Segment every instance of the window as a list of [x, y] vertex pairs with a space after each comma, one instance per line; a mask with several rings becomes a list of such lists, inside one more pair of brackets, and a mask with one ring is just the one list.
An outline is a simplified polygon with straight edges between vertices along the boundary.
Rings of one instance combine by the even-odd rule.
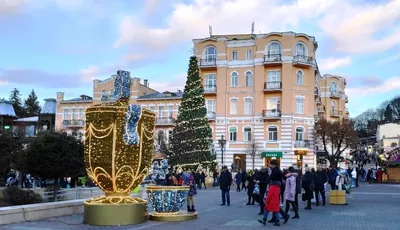
[[278, 130], [276, 126], [272, 126], [268, 127], [268, 140], [271, 141], [277, 141], [278, 139]]
[[79, 108], [78, 119], [81, 120], [83, 119], [84, 112], [84, 109], [81, 108], [80, 110]]
[[268, 57], [270, 57], [277, 56], [281, 54], [281, 47], [279, 43], [278, 42], [275, 42], [271, 43], [268, 47]]
[[168, 118], [172, 118], [173, 116], [173, 105], [169, 105], [168, 108]]
[[149, 106], [149, 110], [153, 112], [155, 111], [155, 106]]
[[177, 107], [177, 113], [179, 113], [180, 107], [180, 105], [175, 106]]
[[297, 85], [303, 85], [303, 71], [302, 70], [298, 70], [297, 73]]
[[238, 52], [237, 51], [233, 51], [232, 54], [232, 60], [237, 60], [238, 58]]
[[68, 109], [63, 109], [63, 120], [67, 120], [68, 118]]
[[302, 43], [297, 43], [295, 46], [295, 56], [307, 56], [307, 50], [306, 46]]
[[214, 89], [216, 86], [216, 74], [206, 74], [204, 77], [205, 85], [204, 89]]
[[72, 120], [76, 120], [76, 109], [72, 109], [71, 112], [71, 118]]
[[246, 50], [246, 60], [251, 60], [252, 58], [252, 51], [250, 50]]
[[163, 130], [159, 130], [157, 133], [158, 138], [157, 138], [159, 146], [160, 145], [161, 145], [163, 140], [165, 137], [164, 131]]
[[267, 74], [267, 89], [279, 89], [281, 87], [280, 80], [280, 71], [278, 70], [274, 71], [268, 71]]
[[238, 85], [238, 74], [235, 72], [234, 71], [231, 75], [231, 87], [237, 87]]
[[252, 98], [245, 98], [245, 105], [244, 112], [246, 115], [251, 114], [252, 114], [253, 110], [253, 102]]
[[207, 100], [206, 103], [207, 112], [215, 112], [216, 106], [216, 101], [214, 100]]
[[236, 141], [237, 139], [237, 128], [235, 127], [230, 127], [229, 130], [229, 137], [230, 139], [228, 140], [232, 141]]
[[160, 116], [157, 116], [161, 119], [164, 118], [164, 110], [165, 110], [164, 106], [159, 106], [158, 109], [158, 115]]
[[337, 92], [337, 86], [335, 82], [331, 82], [329, 87], [330, 89], [331, 94], [336, 94]]
[[102, 90], [101, 96], [102, 98], [107, 96], [107, 94], [105, 90]]
[[169, 130], [168, 133], [168, 140], [170, 141], [171, 140], [173, 135], [173, 131], [171, 130]]
[[252, 75], [254, 75], [250, 72], [246, 72], [246, 80], [245, 78], [246, 82], [246, 86], [248, 87], [252, 86]]
[[215, 62], [216, 60], [217, 54], [217, 50], [214, 46], [210, 46], [206, 48], [204, 58], [206, 62]]
[[230, 102], [230, 114], [237, 114], [237, 106], [238, 100], [236, 99], [231, 99]]
[[244, 130], [244, 141], [251, 141], [252, 129], [251, 127], [245, 127]]
[[280, 110], [280, 98], [268, 98], [267, 101], [267, 110], [274, 113], [275, 112], [279, 112]]
[[332, 111], [336, 111], [336, 102], [334, 101], [331, 102]]
[[300, 97], [296, 97], [296, 113], [299, 114], [304, 114], [304, 98]]
[[296, 130], [296, 141], [303, 141], [304, 139], [304, 128], [300, 127], [297, 127]]

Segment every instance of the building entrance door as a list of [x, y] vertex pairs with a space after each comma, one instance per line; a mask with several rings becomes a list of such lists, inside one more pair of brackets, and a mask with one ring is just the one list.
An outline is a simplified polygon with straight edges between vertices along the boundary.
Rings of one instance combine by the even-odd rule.
[[234, 154], [234, 164], [233, 171], [236, 172], [239, 170], [247, 169], [246, 168], [246, 154]]
[[269, 168], [270, 166], [271, 160], [277, 160], [278, 166], [279, 168], [281, 164], [281, 160], [280, 158], [270, 157], [265, 157], [264, 160], [264, 166], [265, 166]]

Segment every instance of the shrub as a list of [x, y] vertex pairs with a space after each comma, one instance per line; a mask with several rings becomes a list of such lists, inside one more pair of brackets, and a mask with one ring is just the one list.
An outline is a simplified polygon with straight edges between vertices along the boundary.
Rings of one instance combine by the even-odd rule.
[[29, 204], [42, 203], [43, 201], [41, 195], [31, 190], [23, 190], [17, 187], [8, 187], [2, 191], [2, 195], [4, 202], [8, 203], [10, 205], [22, 205]]

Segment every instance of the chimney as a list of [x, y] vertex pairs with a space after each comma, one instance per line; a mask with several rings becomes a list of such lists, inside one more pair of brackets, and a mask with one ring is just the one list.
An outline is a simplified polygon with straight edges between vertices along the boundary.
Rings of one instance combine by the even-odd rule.
[[148, 79], [144, 79], [144, 86], [149, 87]]
[[63, 101], [64, 99], [64, 92], [57, 92], [57, 101]]

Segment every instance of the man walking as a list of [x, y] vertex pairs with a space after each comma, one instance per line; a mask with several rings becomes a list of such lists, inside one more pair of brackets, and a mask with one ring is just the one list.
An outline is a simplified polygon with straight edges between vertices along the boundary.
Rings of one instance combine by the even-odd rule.
[[227, 166], [223, 166], [220, 177], [220, 186], [222, 198], [222, 202], [221, 206], [224, 206], [226, 203], [229, 207], [230, 205], [230, 194], [229, 194], [231, 183], [232, 185], [232, 175], [228, 170]]
[[326, 172], [319, 167], [318, 167], [317, 171], [315, 174], [315, 187], [314, 187], [316, 202], [318, 203], [315, 205], [319, 206], [320, 203], [319, 198], [319, 194], [321, 194], [322, 200], [322, 204], [324, 207], [326, 203], [325, 192], [325, 184], [328, 180], [328, 177]]

